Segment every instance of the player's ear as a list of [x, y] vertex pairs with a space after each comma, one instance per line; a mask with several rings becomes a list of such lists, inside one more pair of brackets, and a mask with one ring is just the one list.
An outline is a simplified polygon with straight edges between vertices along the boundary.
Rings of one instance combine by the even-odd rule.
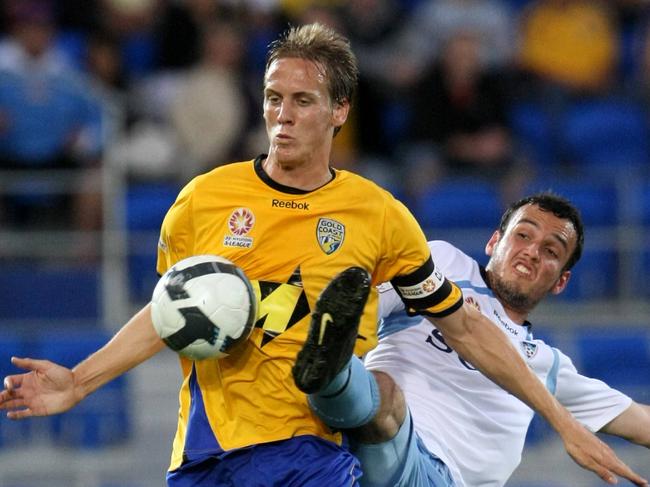
[[491, 237], [487, 243], [485, 249], [485, 251], [486, 255], [491, 257], [493, 254], [494, 249], [499, 241], [501, 237], [501, 234], [499, 230], [495, 230]]
[[551, 289], [551, 293], [556, 295], [562, 292], [566, 287], [569, 281], [571, 275], [571, 271], [567, 270], [562, 272], [560, 276], [554, 285]]
[[341, 127], [346, 121], [349, 113], [350, 105], [349, 100], [345, 99], [339, 102], [334, 102], [333, 106], [332, 115], [332, 122], [334, 127]]

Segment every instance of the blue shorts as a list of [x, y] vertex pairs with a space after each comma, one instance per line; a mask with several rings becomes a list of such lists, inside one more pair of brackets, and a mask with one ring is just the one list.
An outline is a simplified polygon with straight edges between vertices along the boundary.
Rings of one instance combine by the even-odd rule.
[[410, 412], [407, 412], [406, 417], [396, 436], [390, 441], [378, 444], [364, 444], [356, 443], [351, 445], [352, 451], [360, 460], [364, 474], [361, 480], [361, 486], [366, 487], [454, 487], [455, 485], [448, 468], [437, 456], [429, 452], [417, 434], [414, 430]]
[[321, 438], [307, 435], [295, 437], [287, 440], [257, 445], [225, 453], [217, 457], [211, 457], [187, 463], [167, 474], [167, 483], [169, 487], [320, 487], [326, 486], [339, 487], [358, 487], [361, 474], [359, 462], [351, 453], [335, 444]]

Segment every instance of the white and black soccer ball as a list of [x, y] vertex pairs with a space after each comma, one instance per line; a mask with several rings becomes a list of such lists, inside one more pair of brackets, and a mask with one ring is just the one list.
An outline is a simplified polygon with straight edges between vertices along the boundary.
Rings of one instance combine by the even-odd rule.
[[154, 327], [168, 347], [182, 355], [194, 360], [225, 357], [236, 344], [246, 340], [252, 332], [257, 317], [257, 304], [254, 292], [250, 282], [242, 270], [230, 261], [222, 257], [214, 255], [198, 255], [181, 260], [170, 268], [159, 280], [153, 292], [151, 312]]

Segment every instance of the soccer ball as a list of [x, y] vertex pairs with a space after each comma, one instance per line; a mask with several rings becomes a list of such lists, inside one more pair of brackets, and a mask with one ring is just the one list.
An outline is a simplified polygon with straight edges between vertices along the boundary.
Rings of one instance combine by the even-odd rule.
[[236, 344], [245, 341], [251, 334], [256, 320], [257, 312], [256, 298], [251, 284], [241, 269], [225, 258], [214, 255], [198, 255], [181, 260], [170, 268], [159, 280], [153, 292], [151, 307], [151, 314], [154, 327], [167, 346], [180, 354], [193, 360], [225, 357]]

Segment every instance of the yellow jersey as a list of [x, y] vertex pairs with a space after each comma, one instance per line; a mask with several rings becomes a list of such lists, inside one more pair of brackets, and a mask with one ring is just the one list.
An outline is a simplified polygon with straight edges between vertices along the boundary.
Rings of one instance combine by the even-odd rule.
[[[281, 440], [300, 435], [316, 435], [340, 444], [341, 435], [332, 431], [311, 412], [305, 396], [294, 384], [291, 369], [307, 335], [311, 311], [320, 292], [336, 274], [351, 266], [359, 266], [369, 271], [374, 285], [391, 280], [402, 290], [406, 301], [415, 308], [441, 314], [453, 311], [463, 302], [459, 290], [434, 270], [425, 236], [409, 211], [389, 193], [367, 179], [347, 171], [331, 169], [333, 179], [319, 189], [304, 191], [280, 185], [269, 178], [262, 168], [263, 155], [255, 160], [224, 165], [193, 179], [180, 193], [164, 220], [159, 241], [157, 271], [162, 274], [177, 261], [193, 255], [216, 254], [227, 258], [243, 269], [257, 291], [259, 315], [251, 338], [225, 359], [194, 361], [180, 357], [184, 379], [181, 389], [178, 427], [174, 442], [170, 470], [177, 468], [182, 462], [255, 444]], [[377, 292], [373, 288], [361, 321], [355, 352], [360, 357], [377, 344]], [[439, 285], [431, 287], [436, 278]]]

